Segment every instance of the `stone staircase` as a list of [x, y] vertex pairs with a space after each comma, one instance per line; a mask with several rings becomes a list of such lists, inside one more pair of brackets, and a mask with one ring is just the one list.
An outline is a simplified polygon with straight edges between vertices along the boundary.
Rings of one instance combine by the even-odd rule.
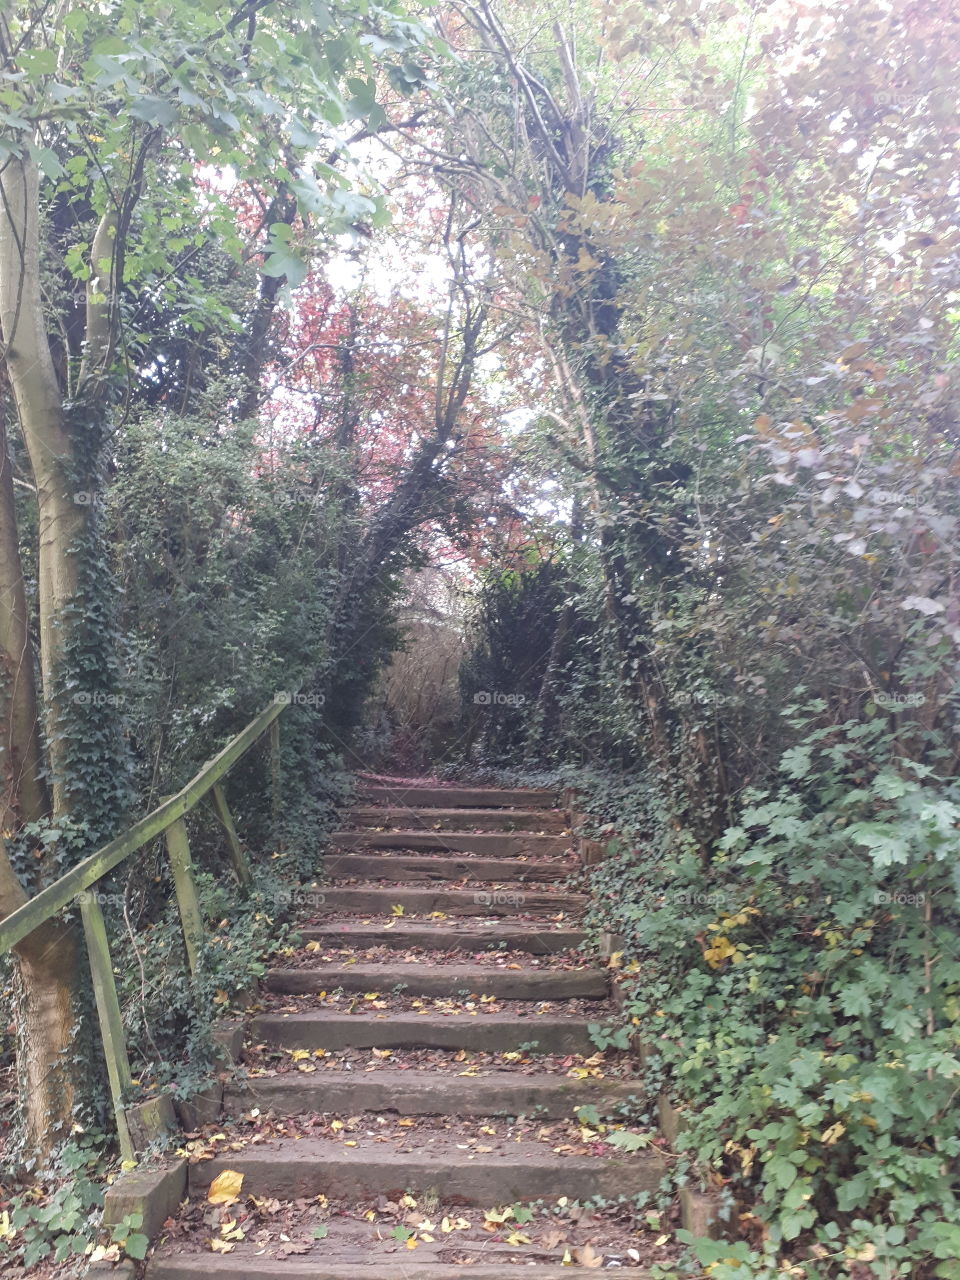
[[[518, 1239], [512, 1244], [470, 1239], [445, 1226], [402, 1246], [379, 1222], [384, 1205], [427, 1203], [445, 1224], [491, 1206], [626, 1197], [655, 1190], [666, 1172], [656, 1148], [625, 1153], [601, 1142], [595, 1152], [559, 1141], [556, 1129], [586, 1105], [607, 1119], [642, 1091], [636, 1077], [591, 1068], [597, 1053], [588, 1028], [610, 1012], [607, 974], [600, 966], [568, 953], [585, 939], [577, 923], [586, 901], [566, 817], [549, 791], [367, 786], [330, 846], [302, 928], [303, 951], [265, 976], [263, 998], [246, 1024], [245, 1057], [252, 1078], [226, 1088], [224, 1110], [241, 1129], [246, 1118], [280, 1117], [283, 1134], [216, 1148], [190, 1165], [189, 1194], [198, 1206], [217, 1176], [228, 1170], [243, 1177], [241, 1197], [305, 1207], [332, 1202], [371, 1206], [365, 1217], [332, 1215], [317, 1244], [297, 1245], [292, 1257], [258, 1238], [252, 1228], [227, 1251], [210, 1253], [171, 1236], [147, 1264], [151, 1280], [196, 1280], [202, 1273], [229, 1280], [290, 1276], [292, 1280], [429, 1280], [501, 1280], [520, 1269], [537, 1280], [586, 1276], [603, 1264], [588, 1250], [584, 1267], [568, 1249]], [[619, 1256], [605, 1264], [645, 1274], [635, 1263]], [[570, 1061], [589, 1064], [569, 1072]]]

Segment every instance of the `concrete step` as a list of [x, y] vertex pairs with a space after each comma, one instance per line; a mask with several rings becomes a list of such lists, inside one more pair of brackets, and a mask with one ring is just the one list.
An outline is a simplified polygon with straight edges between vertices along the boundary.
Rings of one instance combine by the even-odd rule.
[[566, 814], [550, 809], [436, 808], [412, 808], [404, 806], [354, 806], [347, 816], [353, 826], [360, 827], [442, 830], [530, 831], [549, 834], [558, 834], [567, 830]]
[[472, 952], [510, 950], [536, 955], [554, 954], [578, 948], [586, 941], [586, 933], [574, 928], [531, 924], [510, 924], [499, 919], [477, 922], [413, 922], [398, 918], [386, 923], [347, 921], [301, 927], [299, 931], [305, 941], [317, 941], [330, 946], [362, 949], [381, 946], [397, 949], [414, 948]]
[[248, 1026], [248, 1040], [288, 1048], [325, 1049], [331, 1052], [348, 1048], [441, 1049], [498, 1052], [515, 1051], [525, 1045], [542, 1054], [591, 1054], [597, 1051], [588, 1031], [588, 1024], [602, 1019], [558, 1015], [552, 1011], [539, 1015], [488, 1013], [446, 1015], [430, 1012], [404, 1011], [381, 1014], [366, 1013], [348, 1014], [319, 1009], [301, 1013], [264, 1013], [254, 1016]]
[[430, 967], [412, 963], [339, 965], [331, 963], [312, 968], [271, 969], [264, 980], [269, 991], [286, 994], [308, 994], [322, 991], [389, 992], [402, 988], [403, 994], [417, 996], [450, 997], [463, 993], [491, 995], [501, 1000], [558, 1000], [570, 998], [605, 999], [610, 994], [606, 971], [591, 967], [581, 969], [509, 970], [480, 965], [459, 964]]
[[[352, 1258], [339, 1262], [334, 1258], [320, 1257], [314, 1260], [287, 1258], [279, 1259], [224, 1256], [205, 1252], [169, 1257], [154, 1257], [148, 1262], [145, 1273], [147, 1280], [230, 1280], [466, 1280], [506, 1280], [515, 1270], [528, 1280], [587, 1280], [598, 1273], [593, 1269], [549, 1264], [518, 1265], [501, 1263], [464, 1266], [433, 1261], [420, 1261], [414, 1256], [401, 1262], [359, 1264]], [[645, 1270], [631, 1269], [628, 1274], [636, 1280], [645, 1280], [650, 1274]]]
[[397, 849], [413, 851], [435, 850], [442, 853], [464, 853], [497, 857], [514, 857], [520, 855], [533, 855], [545, 857], [563, 857], [571, 852], [573, 844], [572, 837], [521, 832], [509, 833], [454, 831], [394, 830], [390, 831], [364, 830], [360, 831], [336, 831], [329, 838], [330, 847], [341, 850], [380, 849]]
[[231, 1082], [224, 1092], [224, 1110], [234, 1116], [256, 1107], [282, 1115], [335, 1113], [345, 1115], [390, 1112], [403, 1116], [426, 1115], [463, 1116], [515, 1116], [536, 1114], [546, 1119], [570, 1118], [579, 1106], [595, 1105], [602, 1116], [616, 1116], [615, 1105], [643, 1095], [643, 1084], [637, 1080], [599, 1079], [576, 1080], [560, 1074], [523, 1075], [503, 1070], [495, 1074], [466, 1077], [428, 1070], [379, 1070], [367, 1072], [322, 1071], [312, 1074], [292, 1073], [269, 1077], [254, 1077], [243, 1087]]
[[323, 897], [323, 903], [317, 902], [317, 911], [343, 911], [374, 915], [390, 916], [393, 907], [403, 907], [405, 913], [424, 915], [439, 911], [447, 915], [481, 916], [485, 915], [506, 916], [556, 915], [563, 912], [577, 918], [587, 906], [588, 899], [585, 895], [557, 892], [537, 892], [522, 884], [508, 885], [472, 890], [446, 890], [435, 888], [414, 889], [403, 887], [385, 887], [375, 884], [364, 884], [348, 887], [318, 886], [317, 899]]
[[356, 792], [358, 801], [390, 806], [402, 806], [416, 808], [487, 808], [510, 809], [552, 809], [558, 806], [559, 796], [557, 791], [533, 789], [507, 789], [483, 787], [441, 787], [398, 785], [361, 785]]
[[323, 865], [325, 872], [333, 878], [356, 877], [367, 879], [407, 880], [413, 882], [428, 882], [465, 879], [480, 881], [548, 882], [565, 878], [582, 870], [578, 862], [564, 859], [551, 862], [527, 861], [511, 858], [467, 857], [449, 857], [438, 854], [425, 856], [380, 853], [358, 854], [330, 854], [325, 855]]
[[[532, 1141], [511, 1143], [506, 1154], [474, 1155], [471, 1159], [451, 1141], [435, 1146], [426, 1144], [419, 1133], [420, 1151], [403, 1152], [373, 1138], [361, 1137], [354, 1148], [332, 1139], [305, 1138], [292, 1143], [263, 1143], [189, 1166], [189, 1190], [192, 1197], [204, 1194], [216, 1175], [228, 1169], [243, 1174], [243, 1194], [266, 1195], [282, 1200], [325, 1195], [351, 1199], [439, 1189], [444, 1199], [478, 1207], [546, 1199], [630, 1196], [655, 1190], [667, 1170], [664, 1159], [650, 1151], [615, 1157], [558, 1156], [547, 1146]], [[202, 1266], [211, 1260], [203, 1254]]]

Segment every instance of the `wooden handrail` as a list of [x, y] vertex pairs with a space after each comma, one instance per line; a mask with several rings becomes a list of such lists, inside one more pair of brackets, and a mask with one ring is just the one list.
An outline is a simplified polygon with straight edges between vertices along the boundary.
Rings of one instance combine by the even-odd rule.
[[287, 703], [275, 700], [252, 721], [196, 774], [186, 785], [122, 834], [87, 857], [0, 922], [0, 954], [8, 951], [37, 927], [70, 905], [77, 894], [93, 886], [106, 874], [150, 841], [162, 835], [171, 824], [194, 808], [197, 804], [279, 717]]
[[231, 860], [243, 890], [249, 887], [251, 877], [219, 782], [236, 762], [269, 730], [272, 756], [271, 771], [272, 805], [276, 811], [279, 802], [278, 717], [297, 695], [279, 694], [175, 795], [169, 797], [125, 832], [93, 853], [0, 921], [0, 955], [8, 951], [46, 921], [68, 907], [78, 896], [121, 1152], [128, 1161], [135, 1157], [125, 1106], [125, 1095], [132, 1081], [105, 923], [97, 895], [86, 892], [117, 866], [157, 837], [166, 836], [190, 972], [196, 973], [200, 960], [203, 924], [194, 881], [187, 834], [183, 819], [210, 791], [214, 791], [214, 807], [227, 835]]

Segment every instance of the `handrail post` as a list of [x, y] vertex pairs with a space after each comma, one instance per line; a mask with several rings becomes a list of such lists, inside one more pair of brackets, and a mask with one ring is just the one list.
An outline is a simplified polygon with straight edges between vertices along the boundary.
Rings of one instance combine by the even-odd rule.
[[250, 866], [238, 837], [232, 815], [227, 804], [225, 793], [221, 784], [217, 783], [212, 789], [212, 801], [215, 812], [225, 831], [229, 856], [240, 886], [245, 892], [251, 889], [253, 881]]
[[97, 896], [96, 888], [82, 891], [78, 896], [95, 997], [112, 1101], [116, 1120], [120, 1150], [124, 1160], [134, 1161], [135, 1155], [123, 1103], [123, 1093], [130, 1087], [132, 1079], [123, 1031], [121, 1011], [117, 994], [104, 918]]
[[278, 819], [281, 805], [280, 739], [279, 717], [272, 721], [269, 728], [271, 791], [271, 806], [273, 819]]
[[188, 835], [183, 818], [178, 818], [165, 830], [165, 837], [181, 919], [188, 964], [192, 975], [197, 973], [204, 932], [203, 920], [193, 875]]

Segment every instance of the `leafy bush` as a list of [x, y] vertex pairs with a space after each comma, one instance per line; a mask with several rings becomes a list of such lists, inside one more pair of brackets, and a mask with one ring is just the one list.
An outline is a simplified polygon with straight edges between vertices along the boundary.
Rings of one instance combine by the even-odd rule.
[[[625, 1012], [658, 1053], [668, 1086], [690, 1110], [682, 1144], [706, 1165], [722, 1170], [744, 1207], [753, 1207], [770, 1246], [799, 1247], [809, 1275], [827, 1275], [856, 1258], [873, 1276], [916, 1275], [918, 1266], [949, 1280], [960, 1273], [955, 1095], [960, 1084], [960, 914], [958, 907], [960, 785], [892, 754], [896, 731], [880, 716], [807, 731], [781, 759], [782, 782], [746, 793], [737, 825], [729, 827], [709, 858], [655, 812], [595, 873], [594, 927], [620, 932], [638, 975], [629, 985]], [[821, 710], [816, 704], [784, 713], [798, 732]]]
[[[103, 1135], [80, 1135], [56, 1151], [43, 1169], [34, 1169], [30, 1175], [30, 1186], [11, 1195], [0, 1215], [0, 1260], [29, 1269], [46, 1260], [58, 1263], [90, 1252], [98, 1229], [103, 1199], [103, 1183], [107, 1170], [103, 1155]], [[131, 1238], [131, 1256], [135, 1256], [142, 1240], [145, 1249], [146, 1237], [134, 1238], [138, 1233], [132, 1223], [123, 1238]]]

